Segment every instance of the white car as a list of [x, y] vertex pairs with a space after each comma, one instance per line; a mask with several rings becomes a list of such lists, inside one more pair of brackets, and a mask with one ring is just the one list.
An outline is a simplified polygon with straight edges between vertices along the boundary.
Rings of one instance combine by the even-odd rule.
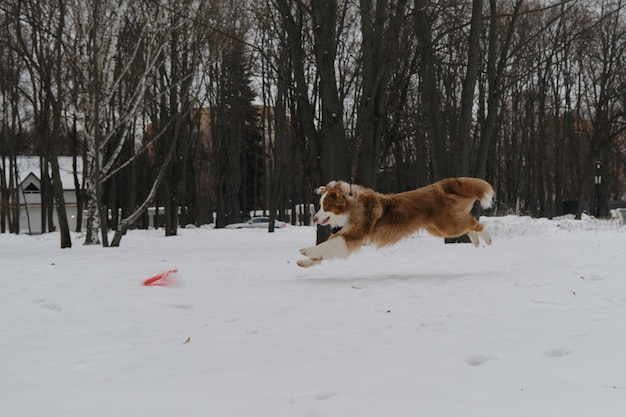
[[[246, 222], [240, 223], [236, 223], [230, 224], [225, 226], [226, 229], [231, 229], [254, 228], [263, 228], [268, 229], [269, 225], [269, 217], [254, 217]], [[275, 228], [282, 228], [287, 226], [286, 222], [282, 222], [275, 219]]]

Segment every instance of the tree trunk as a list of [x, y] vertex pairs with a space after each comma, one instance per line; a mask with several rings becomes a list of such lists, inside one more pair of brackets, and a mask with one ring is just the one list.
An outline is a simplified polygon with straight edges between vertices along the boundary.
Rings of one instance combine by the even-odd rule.
[[41, 189], [40, 197], [41, 199], [41, 229], [42, 233], [50, 232], [54, 231], [53, 220], [50, 214], [53, 212], [53, 194], [51, 190], [52, 188], [49, 171], [48, 158], [47, 156], [40, 156], [40, 167]]
[[85, 141], [85, 162], [86, 168], [85, 172], [87, 176], [85, 197], [87, 202], [87, 210], [86, 231], [84, 245], [100, 244], [99, 232], [103, 238], [103, 246], [106, 246], [106, 230], [101, 227], [101, 183], [100, 179], [101, 173], [101, 122], [100, 117], [101, 107], [100, 62], [100, 41], [97, 36], [99, 32], [100, 10], [99, 2], [95, 2], [91, 18], [92, 27], [87, 42], [92, 49], [88, 64], [90, 69], [87, 73], [91, 77], [88, 94], [87, 124], [91, 126], [91, 129], [87, 129]]
[[53, 190], [59, 226], [61, 248], [70, 248], [72, 246], [62, 182], [60, 176], [60, 169], [58, 161], [58, 149], [61, 139], [61, 103], [64, 84], [61, 75], [61, 70], [63, 63], [63, 57], [61, 45], [65, 20], [65, 1], [59, 0], [59, 20], [55, 38], [56, 66], [57, 70], [54, 77], [57, 96], [56, 99], [48, 83], [48, 93], [51, 97], [50, 101], [51, 105], [53, 123], [49, 149], [50, 153], [50, 161], [52, 170]]
[[322, 183], [326, 183], [332, 180], [351, 181], [347, 144], [343, 121], [343, 104], [339, 96], [335, 72], [336, 44], [337, 0], [325, 0], [311, 2], [315, 43], [314, 50], [320, 78], [321, 124], [319, 139], [319, 148], [320, 172]]
[[440, 109], [440, 102], [435, 60], [431, 37], [431, 30], [428, 13], [430, 3], [426, 0], [415, 0], [415, 32], [418, 42], [418, 50], [421, 60], [421, 64], [419, 68], [421, 79], [421, 87], [422, 99], [428, 127], [429, 138], [431, 143], [433, 168], [435, 181], [449, 176], [450, 170], [445, 139], [443, 133]]
[[[95, 150], [95, 145], [93, 144], [86, 146], [85, 169], [86, 179], [85, 196], [87, 216], [86, 221], [86, 231], [84, 245], [93, 245], [100, 244], [99, 234], [100, 232], [100, 219], [98, 191], [100, 187], [99, 184], [99, 165], [97, 161], [97, 156]], [[85, 140], [90, 140], [88, 136]]]
[[[314, 51], [320, 80], [321, 124], [319, 133], [315, 127], [313, 107], [308, 98], [308, 85], [305, 80], [301, 39], [302, 33], [296, 24], [291, 12], [290, 3], [285, 0], [277, 1], [288, 35], [294, 76], [299, 115], [311, 152], [312, 159], [316, 161], [321, 183], [326, 183], [332, 180], [351, 180], [347, 144], [343, 122], [343, 105], [338, 94], [335, 71], [337, 4], [336, 0], [315, 1], [311, 3], [311, 13], [313, 20], [315, 46]], [[324, 241], [330, 236], [329, 227], [317, 227], [317, 243]]]
[[516, 0], [513, 11], [507, 29], [506, 35], [498, 54], [497, 47], [497, 23], [498, 19], [497, 8], [497, 0], [489, 0], [491, 14], [490, 18], [488, 59], [487, 70], [487, 75], [489, 86], [487, 101], [488, 113], [481, 134], [480, 142], [477, 154], [477, 160], [473, 175], [479, 178], [485, 178], [489, 151], [496, 135], [497, 119], [501, 98], [501, 85], [504, 72], [506, 65], [510, 47], [515, 30], [515, 26], [523, 0]]
[[[343, 121], [343, 104], [340, 99], [337, 87], [335, 67], [336, 45], [337, 0], [332, 0], [312, 2], [311, 7], [313, 22], [315, 43], [314, 50], [320, 78], [321, 124], [319, 138], [319, 163], [321, 182], [324, 184], [332, 180], [340, 180], [351, 181], [350, 168], [348, 156], [348, 150]], [[318, 244], [328, 239], [331, 231], [329, 227], [317, 227], [317, 240]]]
[[175, 143], [172, 143], [156, 178], [148, 195], [140, 207], [137, 208], [131, 215], [120, 222], [115, 232], [111, 242], [111, 247], [119, 247], [123, 236], [125, 235], [129, 227], [142, 216], [142, 215], [153, 202], [162, 181], [169, 166], [176, 149]]
[[[363, 56], [362, 57], [362, 94], [358, 112], [358, 131], [361, 141], [358, 158], [356, 180], [359, 184], [369, 187], [375, 188], [378, 175], [381, 144], [387, 113], [388, 84], [393, 70], [396, 66], [399, 58], [398, 53], [398, 45], [400, 41], [400, 30], [405, 17], [404, 13], [407, 0], [399, 0], [395, 5], [395, 14], [387, 18], [388, 8], [388, 2], [384, 0], [376, 0], [375, 17], [372, 21], [372, 0], [360, 0], [361, 26]], [[387, 21], [389, 28], [385, 29]]]
[[60, 238], [60, 244], [61, 248], [71, 248], [72, 244], [67, 215], [62, 183], [60, 177], [60, 169], [58, 161], [58, 157], [56, 154], [56, 146], [54, 143], [50, 145], [54, 149], [50, 158], [50, 162], [52, 170], [52, 185], [55, 204], [59, 226]]
[[457, 136], [459, 147], [458, 171], [461, 176], [469, 176], [471, 171], [470, 168], [470, 143], [472, 132], [472, 117], [474, 109], [474, 101], [476, 84], [480, 65], [480, 37], [482, 33], [483, 21], [482, 17], [483, 5], [483, 0], [473, 0], [470, 32], [468, 42], [468, 56], [466, 72], [463, 82], [461, 101], [461, 106]]

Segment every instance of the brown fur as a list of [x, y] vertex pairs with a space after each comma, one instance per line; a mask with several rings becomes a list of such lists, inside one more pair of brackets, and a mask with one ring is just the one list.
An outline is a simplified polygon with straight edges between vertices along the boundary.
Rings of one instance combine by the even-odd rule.
[[[325, 194], [322, 210], [336, 214], [348, 214], [347, 224], [329, 239], [343, 238], [349, 254], [357, 250], [365, 243], [371, 243], [379, 247], [391, 245], [412, 235], [420, 229], [424, 229], [431, 234], [440, 237], [456, 237], [469, 233], [475, 236], [479, 234], [491, 244], [491, 240], [487, 230], [483, 235], [484, 225], [476, 220], [470, 213], [475, 201], [480, 199], [483, 206], [489, 207], [494, 191], [490, 184], [483, 180], [472, 178], [449, 178], [415, 190], [394, 194], [381, 194], [371, 189], [342, 182], [332, 182], [315, 190], [319, 194]], [[300, 251], [306, 256], [308, 249]], [[324, 219], [313, 218], [317, 223]], [[478, 238], [472, 240], [478, 246]], [[313, 261], [322, 259], [312, 256]]]

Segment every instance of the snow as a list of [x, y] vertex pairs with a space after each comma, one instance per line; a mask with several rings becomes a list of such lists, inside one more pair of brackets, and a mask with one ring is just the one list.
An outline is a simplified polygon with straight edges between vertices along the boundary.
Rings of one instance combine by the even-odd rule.
[[[297, 268], [298, 248], [310, 246], [316, 238], [312, 227], [288, 227], [270, 234], [262, 230], [181, 229], [176, 237], [164, 237], [161, 230], [129, 231], [120, 248], [84, 247], [81, 236], [73, 235], [74, 248], [59, 250], [58, 235], [0, 235], [0, 401], [3, 417], [196, 416], [208, 417], [419, 416], [566, 416], [622, 416], [626, 407], [626, 282], [624, 270], [626, 228], [611, 220], [552, 220], [510, 216], [484, 219], [494, 238], [493, 246], [448, 245], [423, 233], [384, 250], [367, 247], [346, 260], [329, 261], [308, 269]], [[145, 287], [141, 283], [155, 274], [177, 268], [172, 287]]]

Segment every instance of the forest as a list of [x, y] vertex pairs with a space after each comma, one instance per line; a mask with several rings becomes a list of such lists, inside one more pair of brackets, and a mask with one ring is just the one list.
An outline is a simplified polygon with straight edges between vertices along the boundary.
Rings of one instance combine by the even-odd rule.
[[[392, 193], [420, 187], [447, 176], [469, 176], [487, 179], [497, 192], [493, 214], [518, 214], [550, 218], [569, 212], [607, 216], [612, 203], [626, 199], [626, 19], [623, 0], [229, 0], [3, 0], [0, 4], [0, 221], [1, 233], [19, 233], [18, 157], [35, 155], [41, 159], [41, 230], [54, 231], [52, 216], [57, 216], [62, 249], [72, 245], [62, 190], [75, 187], [83, 243], [117, 247], [128, 228], [147, 228], [147, 208], [160, 207], [165, 236], [175, 235], [180, 226], [214, 224], [217, 228], [246, 219], [256, 210], [293, 223], [305, 222], [310, 205], [317, 202], [312, 189], [331, 180], [344, 180]], [[58, 157], [71, 156], [77, 161], [73, 185], [61, 184]]]

